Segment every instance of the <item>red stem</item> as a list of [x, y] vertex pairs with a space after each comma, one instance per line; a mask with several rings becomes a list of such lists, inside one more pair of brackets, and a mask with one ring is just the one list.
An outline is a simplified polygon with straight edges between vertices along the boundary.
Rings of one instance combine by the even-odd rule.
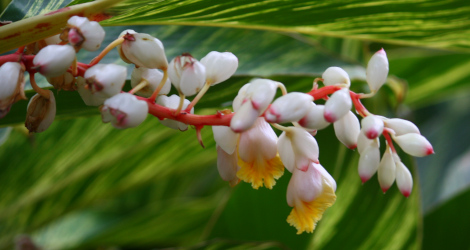
[[388, 130], [384, 129], [383, 133], [382, 133], [393, 153], [396, 153], [396, 149], [394, 147], [393, 142], [391, 138], [390, 134]]
[[341, 87], [337, 86], [326, 86], [318, 89], [314, 89], [307, 93], [308, 94], [310, 95], [316, 100], [322, 99], [335, 92], [341, 89]]
[[360, 95], [355, 93], [356, 92], [350, 91], [350, 96], [352, 100], [354, 106], [357, 112], [363, 117], [365, 117], [371, 113], [364, 107], [365, 106], [361, 103], [360, 99]]

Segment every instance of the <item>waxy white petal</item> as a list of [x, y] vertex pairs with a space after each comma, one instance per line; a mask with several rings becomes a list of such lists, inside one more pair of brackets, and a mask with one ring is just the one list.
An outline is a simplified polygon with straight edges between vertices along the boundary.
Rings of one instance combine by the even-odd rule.
[[369, 61], [366, 71], [366, 79], [369, 86], [371, 92], [376, 92], [386, 81], [389, 70], [389, 65], [386, 53], [383, 48], [374, 54]]
[[420, 134], [420, 132], [417, 126], [413, 123], [409, 121], [402, 119], [396, 118], [392, 118], [394, 119], [387, 119], [384, 121], [385, 127], [389, 128], [393, 130], [394, 130], [396, 136], [405, 135], [403, 134], [413, 133]]
[[375, 145], [370, 145], [365, 148], [361, 154], [359, 159], [358, 170], [359, 175], [363, 183], [367, 181], [374, 175], [378, 168], [380, 163], [380, 152], [379, 148], [374, 146]]
[[324, 105], [315, 105], [312, 101], [309, 105], [309, 111], [308, 111], [306, 116], [302, 118], [299, 122], [299, 124], [303, 127], [310, 129], [320, 130], [326, 128], [330, 123], [325, 120], [324, 115]]
[[387, 145], [386, 149], [384, 153], [381, 161], [378, 168], [378, 180], [382, 190], [385, 193], [391, 186], [395, 180], [396, 174], [396, 170], [395, 161], [394, 161], [390, 147]]
[[252, 107], [258, 111], [260, 115], [265, 111], [274, 98], [276, 91], [277, 87], [279, 83], [271, 80], [265, 79], [255, 79], [251, 81], [249, 86], [246, 91], [247, 97], [252, 102]]
[[384, 123], [382, 119], [374, 115], [369, 115], [364, 118], [361, 120], [362, 129], [361, 131], [365, 134], [368, 139], [374, 139], [381, 135], [383, 131], [384, 127]]
[[309, 95], [304, 93], [295, 92], [291, 92], [287, 94], [276, 99], [268, 109], [265, 113], [265, 117], [268, 122], [277, 123], [294, 122], [298, 121], [308, 113], [310, 105], [309, 104], [313, 102], [313, 97]]
[[246, 91], [248, 88], [250, 84], [251, 83], [246, 83], [248, 84], [243, 85], [238, 92], [237, 96], [234, 99], [232, 103], [232, 105], [234, 112], [237, 112], [240, 107], [243, 103], [248, 97]]
[[[76, 28], [80, 36], [82, 36], [83, 41], [80, 41], [79, 47], [81, 47], [89, 51], [96, 51], [100, 46], [104, 39], [105, 34], [104, 30], [98, 22], [94, 21], [89, 21], [86, 17], [72, 16], [68, 21], [68, 26], [73, 29]], [[73, 33], [69, 32], [69, 42], [73, 45], [79, 45], [74, 43], [74, 39], [70, 37], [73, 36]]]
[[226, 152], [226, 153], [232, 155], [235, 150], [237, 145], [238, 139], [239, 134], [233, 132], [231, 128], [226, 126], [212, 126], [213, 133], [214, 135], [214, 139], [218, 146]]
[[233, 131], [238, 133], [246, 130], [250, 128], [255, 122], [259, 115], [259, 114], [258, 110], [254, 109], [252, 106], [251, 102], [246, 102], [241, 105], [241, 106], [231, 119], [230, 126]]
[[352, 106], [352, 102], [348, 88], [344, 88], [339, 90], [332, 94], [330, 98], [326, 101], [324, 111], [324, 116], [325, 120], [331, 123], [335, 122], [340, 119], [347, 114], [350, 110]]
[[[145, 80], [148, 82], [148, 86], [135, 93], [144, 97], [150, 97], [155, 90], [158, 86], [163, 78], [163, 73], [156, 69], [150, 69], [142, 67], [134, 69], [131, 75], [131, 86], [134, 87], [138, 85], [141, 81]], [[161, 95], [166, 95], [170, 92], [171, 88], [171, 83], [168, 78], [163, 87], [158, 94]]]
[[240, 134], [239, 141], [238, 154], [241, 159], [246, 162], [254, 162], [258, 157], [262, 157], [264, 159], [271, 159], [275, 157], [277, 153], [277, 136], [272, 128], [262, 117], [257, 118], [253, 126], [249, 129]]
[[231, 186], [235, 186], [239, 181], [239, 180], [236, 174], [240, 167], [239, 167], [237, 163], [238, 159], [236, 152], [229, 154], [225, 151], [219, 146], [217, 144], [217, 167], [219, 174], [223, 180], [229, 182]]
[[122, 129], [128, 128], [135, 127], [139, 125], [146, 119], [148, 112], [148, 105], [146, 101], [140, 100], [135, 96], [131, 94], [127, 93], [120, 93], [106, 100], [101, 108], [102, 118], [103, 122], [110, 122], [115, 128]]
[[72, 64], [75, 58], [76, 53], [73, 47], [69, 45], [48, 45], [39, 51], [39, 53], [34, 57], [33, 61], [34, 67], [37, 67], [39, 73], [47, 77], [56, 77], [61, 75], [65, 73], [69, 68]]
[[142, 33], [137, 33], [132, 30], [126, 30], [121, 33], [120, 37], [124, 37], [126, 40], [122, 44], [118, 46], [118, 50], [123, 60], [129, 63], [133, 63], [140, 67], [144, 67], [148, 68], [165, 70], [168, 68], [168, 64], [163, 45], [161, 41], [155, 38], [148, 34]]
[[411, 193], [413, 185], [413, 181], [412, 176], [410, 172], [406, 166], [400, 161], [396, 163], [396, 182], [398, 187], [400, 191], [405, 197], [409, 197]]
[[231, 77], [235, 72], [238, 67], [238, 59], [233, 53], [229, 52], [222, 52], [212, 51], [199, 61], [205, 66], [206, 70], [206, 74], [207, 82], [211, 83], [212, 86], [224, 81]]
[[171, 81], [175, 88], [182, 92], [186, 96], [190, 96], [194, 95], [199, 92], [202, 87], [204, 86], [206, 78], [206, 73], [204, 65], [188, 54], [182, 54], [184, 55], [178, 56], [171, 61], [168, 67], [168, 74]]
[[[319, 152], [319, 148], [315, 138], [302, 128], [288, 127], [281, 135], [280, 140], [278, 143], [278, 150], [281, 160], [285, 165], [288, 170], [292, 172], [294, 167], [299, 169], [305, 171], [310, 162], [318, 162]], [[295, 163], [292, 162], [294, 158]]]
[[362, 154], [363, 150], [367, 147], [372, 145], [376, 147], [380, 147], [380, 142], [378, 138], [372, 140], [367, 138], [361, 128], [361, 132], [359, 134], [357, 142], [357, 149], [359, 154]]
[[349, 148], [353, 149], [357, 147], [357, 141], [360, 131], [360, 126], [358, 118], [351, 111], [347, 111], [349, 112], [339, 120], [334, 123], [334, 127], [335, 133], [339, 141], [340, 141]]
[[9, 111], [13, 103], [20, 99], [26, 99], [24, 92], [24, 87], [25, 83], [24, 76], [25, 69], [20, 63], [14, 62], [5, 62], [0, 68], [0, 118], [3, 118]]
[[324, 85], [327, 86], [339, 84], [345, 84], [348, 88], [350, 85], [350, 81], [349, 76], [346, 71], [339, 67], [328, 67], [322, 75]]

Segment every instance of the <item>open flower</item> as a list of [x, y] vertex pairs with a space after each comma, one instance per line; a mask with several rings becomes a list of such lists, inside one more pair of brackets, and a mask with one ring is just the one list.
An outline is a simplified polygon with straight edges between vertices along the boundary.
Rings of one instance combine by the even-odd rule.
[[336, 183], [329, 173], [319, 164], [312, 162], [310, 162], [306, 171], [294, 169], [287, 191], [287, 204], [293, 208], [287, 219], [288, 223], [297, 229], [297, 234], [301, 234], [303, 232], [313, 232], [316, 226], [317, 222], [321, 219], [324, 212], [327, 208], [333, 205], [336, 199], [335, 190], [336, 192]]
[[318, 163], [319, 152], [319, 148], [315, 138], [311, 135], [305, 130], [301, 128], [292, 127], [288, 127], [284, 131], [279, 138], [278, 147], [278, 151], [280, 155], [282, 161], [287, 169], [291, 172], [296, 168], [303, 171], [306, 171], [311, 162]]

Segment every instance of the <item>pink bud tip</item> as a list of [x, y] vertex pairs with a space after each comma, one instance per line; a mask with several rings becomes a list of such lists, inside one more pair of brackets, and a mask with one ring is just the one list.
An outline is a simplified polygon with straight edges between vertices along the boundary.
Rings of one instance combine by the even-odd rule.
[[259, 110], [260, 106], [259, 107], [259, 103], [252, 101], [251, 100], [252, 106], [255, 110]]
[[334, 123], [337, 119], [331, 112], [325, 112], [324, 115], [325, 120], [330, 123]]
[[403, 191], [402, 193], [407, 199], [410, 195], [410, 191]]
[[432, 146], [431, 146], [427, 148], [426, 151], [426, 155], [434, 154], [435, 153]]
[[366, 137], [372, 140], [373, 139], [377, 138], [378, 136], [378, 131], [374, 130], [368, 130], [366, 133]]
[[300, 120], [298, 121], [299, 125], [302, 125], [300, 126], [305, 127], [307, 123], [307, 117], [306, 116], [304, 117]]
[[81, 35], [79, 34], [75, 28], [71, 28], [68, 34], [68, 39], [71, 44], [77, 44], [83, 41], [83, 39]]
[[356, 149], [357, 148], [357, 144], [355, 144], [348, 147], [348, 148], [352, 150]]
[[388, 188], [382, 188], [383, 193], [385, 194], [388, 190]]
[[360, 177], [363, 184], [369, 180], [370, 178], [369, 177], [361, 176]]
[[380, 50], [375, 53], [386, 54], [385, 50], [383, 48], [382, 47]]

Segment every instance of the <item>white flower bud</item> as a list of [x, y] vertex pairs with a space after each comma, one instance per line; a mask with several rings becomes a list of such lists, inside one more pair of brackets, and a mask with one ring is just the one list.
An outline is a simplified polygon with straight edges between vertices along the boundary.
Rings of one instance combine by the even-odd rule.
[[235, 132], [239, 133], [240, 132], [245, 131], [251, 127], [259, 116], [259, 112], [255, 109], [252, 107], [252, 103], [250, 102], [244, 102], [234, 115], [231, 120], [230, 125], [231, 129]]
[[234, 99], [232, 103], [232, 105], [234, 112], [237, 112], [240, 107], [245, 100], [246, 100], [247, 96], [246, 90], [247, 90], [250, 84], [251, 83], [246, 83], [248, 84], [243, 85], [238, 92], [237, 96]]
[[[167, 107], [173, 109], [177, 109], [179, 105], [180, 99], [181, 98], [177, 95], [172, 95], [168, 97], [169, 96], [163, 95], [161, 95], [157, 98], [156, 103], [162, 106]], [[188, 129], [188, 125], [184, 123], [177, 121], [165, 118], [165, 119], [160, 121], [162, 125], [176, 130], [185, 131]], [[186, 109], [190, 102], [189, 100], [185, 99], [183, 103], [183, 105], [182, 110]], [[189, 113], [194, 114], [194, 107], [193, 107]]]
[[115, 128], [122, 129], [128, 128], [135, 127], [139, 125], [146, 119], [148, 111], [148, 105], [145, 101], [137, 99], [137, 97], [131, 94], [127, 93], [120, 93], [106, 100], [101, 108], [102, 120], [105, 123], [110, 122]]
[[25, 69], [20, 63], [14, 62], [5, 62], [0, 68], [0, 119], [4, 117], [9, 111], [13, 103], [21, 99], [26, 99], [24, 92], [24, 87], [25, 83], [24, 76]]
[[382, 190], [385, 193], [391, 186], [395, 180], [396, 174], [396, 170], [395, 161], [394, 161], [390, 147], [387, 145], [381, 161], [378, 168], [378, 180]]
[[219, 174], [223, 180], [229, 182], [230, 186], [234, 186], [239, 183], [239, 179], [237, 176], [237, 172], [240, 168], [238, 165], [238, 159], [236, 151], [231, 154], [229, 154], [225, 151], [219, 146], [217, 144], [217, 167]]
[[68, 29], [66, 30], [68, 39], [71, 45], [78, 49], [83, 48], [89, 51], [96, 51], [101, 45], [104, 39], [105, 32], [98, 22], [93, 21], [89, 21], [86, 17], [72, 16], [68, 21]]
[[371, 144], [364, 149], [361, 154], [359, 160], [358, 168], [358, 172], [362, 182], [364, 183], [367, 181], [374, 175], [378, 168], [380, 163], [380, 152], [379, 147], [374, 146], [376, 145]]
[[56, 103], [55, 98], [51, 90], [45, 90], [49, 92], [49, 99], [44, 97], [39, 94], [34, 95], [30, 100], [27, 107], [27, 114], [26, 118], [25, 123], [26, 128], [31, 132], [39, 133], [45, 131], [51, 125], [55, 118], [56, 112]]
[[104, 100], [120, 93], [125, 82], [127, 77], [127, 71], [126, 67], [118, 65], [112, 64], [97, 64], [86, 71], [84, 75], [85, 80], [85, 84], [77, 81], [78, 91], [86, 105], [95, 106], [103, 104]]
[[246, 91], [247, 96], [251, 102], [254, 109], [258, 110], [259, 114], [262, 114], [273, 100], [276, 92], [277, 87], [279, 83], [271, 80], [265, 79], [255, 79], [251, 81], [250, 80], [250, 84]]
[[294, 122], [298, 121], [308, 113], [310, 105], [313, 101], [313, 97], [307, 94], [298, 92], [291, 92], [287, 94], [276, 99], [265, 113], [266, 121], [273, 123], [277, 123]]
[[212, 51], [199, 61], [205, 66], [207, 82], [209, 82], [212, 86], [224, 81], [231, 77], [235, 72], [238, 67], [238, 59], [235, 55], [230, 52], [222, 52]]
[[325, 86], [329, 86], [339, 84], [345, 84], [347, 88], [348, 87], [350, 86], [350, 81], [349, 76], [346, 71], [339, 67], [328, 67], [330, 68], [326, 69], [324, 73], [322, 74], [323, 82]]
[[369, 86], [371, 92], [377, 92], [380, 88], [386, 81], [389, 69], [389, 65], [387, 57], [384, 49], [381, 49], [374, 54], [369, 61], [366, 71], [366, 79]]
[[360, 131], [360, 126], [358, 118], [350, 111], [339, 120], [334, 123], [334, 127], [335, 133], [339, 141], [343, 143], [346, 146], [351, 149], [355, 149], [357, 146], [357, 141]]
[[34, 67], [36, 67], [39, 73], [47, 77], [56, 77], [64, 74], [69, 68], [72, 64], [75, 58], [76, 53], [73, 47], [69, 45], [49, 45], [40, 50], [33, 60]]
[[319, 148], [315, 138], [302, 128], [290, 127], [283, 132], [279, 138], [277, 146], [280, 158], [283, 163], [287, 169], [291, 172], [293, 172], [295, 167], [303, 171], [306, 171], [311, 162], [318, 163], [319, 152]]
[[384, 121], [385, 127], [392, 129], [395, 133], [396, 136], [405, 135], [403, 134], [413, 133], [420, 134], [420, 132], [417, 126], [413, 123], [409, 121], [402, 119], [396, 118], [392, 118], [394, 119], [387, 119]]
[[361, 132], [359, 134], [357, 142], [357, 149], [359, 154], [362, 154], [363, 150], [367, 147], [370, 146], [380, 147], [380, 143], [379, 138], [373, 139], [374, 140], [368, 139], [365, 135], [365, 134], [361, 128]]
[[310, 129], [314, 129], [319, 130], [326, 128], [330, 123], [325, 120], [324, 115], [324, 105], [314, 105], [316, 104], [312, 102], [307, 106], [309, 106], [309, 110], [306, 116], [302, 118], [299, 122], [299, 124], [303, 127]]
[[405, 197], [409, 197], [411, 193], [413, 185], [413, 181], [412, 176], [410, 172], [406, 166], [400, 161], [396, 162], [396, 182], [398, 187], [400, 191]]
[[214, 135], [214, 139], [218, 146], [228, 154], [233, 154], [236, 148], [238, 142], [238, 138], [239, 134], [233, 132], [231, 128], [226, 126], [212, 126], [213, 133]]
[[324, 117], [326, 121], [332, 123], [340, 119], [349, 112], [352, 106], [352, 101], [350, 97], [349, 88], [343, 88], [339, 90], [332, 94], [330, 98], [326, 101], [324, 111]]
[[206, 79], [205, 66], [198, 61], [189, 54], [185, 53], [184, 55], [178, 56], [171, 61], [168, 68], [168, 74], [170, 79], [172, 83], [175, 87], [177, 89], [186, 96], [190, 96], [194, 95], [199, 92], [204, 85]]
[[132, 63], [140, 67], [165, 70], [168, 68], [168, 64], [163, 45], [161, 41], [155, 38], [148, 34], [142, 33], [137, 33], [132, 30], [124, 30], [120, 35], [120, 37], [124, 37], [125, 41], [117, 47], [120, 55], [123, 60], [128, 63]]
[[364, 118], [363, 118], [361, 122], [362, 126], [362, 132], [365, 133], [366, 137], [370, 139], [374, 139], [381, 135], [383, 131], [384, 125], [384, 123], [382, 119], [374, 115], [369, 115]]
[[413, 156], [420, 157], [426, 156], [434, 153], [433, 147], [432, 146], [428, 140], [423, 136], [419, 134], [412, 133], [408, 133], [400, 136], [394, 136], [392, 137], [395, 142], [399, 145], [402, 150], [409, 154]]
[[[150, 69], [142, 67], [134, 69], [131, 75], [131, 86], [134, 87], [138, 85], [141, 81], [145, 80], [149, 83], [147, 86], [135, 93], [144, 97], [150, 97], [158, 86], [163, 78], [163, 73], [156, 69]], [[166, 95], [170, 92], [171, 88], [171, 83], [168, 78], [163, 87], [158, 94], [161, 95]]]
[[75, 78], [72, 74], [72, 73], [68, 71], [64, 74], [56, 77], [48, 77], [47, 80], [54, 88], [58, 90], [73, 91], [77, 89], [75, 85]]

